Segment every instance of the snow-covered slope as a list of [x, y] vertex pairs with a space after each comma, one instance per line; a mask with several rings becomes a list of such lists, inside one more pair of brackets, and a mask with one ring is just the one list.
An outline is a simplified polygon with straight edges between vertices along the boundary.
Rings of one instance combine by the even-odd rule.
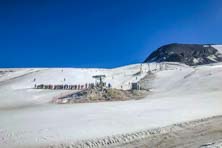
[[222, 45], [212, 45], [212, 47], [214, 47], [216, 49], [221, 53], [222, 53]]
[[[182, 64], [174, 63], [153, 63], [142, 65], [143, 74], [139, 75], [134, 75], [141, 70], [141, 64], [131, 65], [114, 69], [76, 69], [70, 68], [40, 69], [30, 72], [30, 70], [25, 69], [19, 74], [10, 73], [10, 76], [6, 73], [1, 76], [0, 89], [0, 143], [1, 147], [27, 147], [61, 143], [69, 143], [86, 139], [91, 139], [113, 135], [133, 132], [146, 129], [165, 126], [175, 123], [197, 119], [222, 114], [222, 110], [221, 106], [222, 102], [221, 96], [222, 96], [222, 63], [202, 66], [190, 67]], [[90, 103], [61, 105], [49, 104], [48, 101], [54, 96], [65, 92], [64, 91], [40, 90], [33, 90], [34, 83], [41, 84], [49, 83], [51, 84], [70, 83], [68, 84], [79, 83], [94, 82], [91, 76], [97, 74], [107, 74], [106, 81], [111, 83], [114, 87], [119, 88], [122, 86], [127, 90], [129, 82], [138, 81], [146, 75], [150, 68], [155, 76], [151, 84], [151, 93], [144, 99], [140, 100], [117, 102]], [[35, 77], [36, 81], [32, 82]]]
[[[136, 64], [131, 66], [122, 67], [114, 69], [98, 69], [64, 68], [47, 68], [41, 69], [43, 68], [33, 69], [2, 69], [6, 72], [0, 76], [0, 97], [1, 101], [0, 105], [0, 109], [3, 108], [13, 107], [24, 106], [31, 104], [36, 104], [49, 102], [53, 97], [58, 95], [62, 93], [66, 93], [71, 91], [58, 90], [54, 91], [50, 90], [41, 90], [33, 89], [35, 85], [44, 84], [53, 84], [51, 85], [60, 84], [64, 84], [73, 85], [77, 84], [84, 85], [87, 83], [93, 83], [96, 81], [91, 76], [98, 75], [106, 75], [105, 80], [107, 84], [109, 83], [115, 88], [129, 89], [132, 86], [128, 83], [138, 81], [145, 76], [148, 69], [147, 64]], [[134, 75], [140, 72], [141, 67], [144, 72], [139, 75]]]

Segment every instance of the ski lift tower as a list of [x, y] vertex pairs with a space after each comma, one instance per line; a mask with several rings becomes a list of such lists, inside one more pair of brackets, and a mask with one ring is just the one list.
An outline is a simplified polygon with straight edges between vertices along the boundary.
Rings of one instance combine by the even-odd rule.
[[106, 84], [103, 82], [103, 81], [106, 76], [104, 75], [94, 75], [96, 76], [92, 76], [95, 80], [96, 87], [97, 86], [101, 88]]
[[148, 69], [147, 73], [150, 74], [151, 74], [151, 72], [150, 63], [147, 63], [148, 67]]

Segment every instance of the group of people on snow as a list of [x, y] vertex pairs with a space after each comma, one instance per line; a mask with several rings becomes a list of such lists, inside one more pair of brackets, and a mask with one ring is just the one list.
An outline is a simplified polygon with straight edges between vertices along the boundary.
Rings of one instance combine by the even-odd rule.
[[[80, 84], [73, 85], [63, 84], [65, 85], [61, 84], [58, 85], [57, 83], [56, 85], [50, 84], [41, 84], [39, 85], [35, 84], [34, 87], [36, 89], [44, 89], [59, 90], [82, 90], [92, 88], [92, 89], [97, 86], [98, 85], [96, 85], [93, 83], [85, 83], [84, 85]], [[109, 83], [107, 87], [110, 88], [112, 87], [110, 83]]]
[[63, 84], [65, 85], [61, 84], [57, 85], [59, 84], [54, 85], [50, 84], [41, 84], [39, 85], [35, 84], [34, 88], [37, 89], [47, 89], [58, 90], [62, 89], [63, 90], [81, 90], [90, 88], [94, 88], [94, 83], [87, 83], [83, 85], [79, 84], [73, 85]]

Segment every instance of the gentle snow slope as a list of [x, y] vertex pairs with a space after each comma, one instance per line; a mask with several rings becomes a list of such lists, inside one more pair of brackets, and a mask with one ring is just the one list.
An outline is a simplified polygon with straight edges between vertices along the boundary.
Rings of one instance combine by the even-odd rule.
[[[14, 71], [3, 74], [0, 78], [0, 100], [1, 98], [0, 109], [5, 108], [16, 107], [27, 106], [35, 104], [39, 104], [49, 102], [54, 96], [58, 96], [59, 94], [68, 92], [70, 91], [58, 90], [54, 91], [48, 90], [39, 90], [33, 89], [34, 85], [43, 84], [79, 84], [84, 85], [87, 83], [94, 83], [95, 81], [91, 76], [96, 75], [105, 74], [106, 76], [105, 80], [107, 83], [111, 83], [112, 87], [117, 88], [129, 89], [129, 82], [139, 81], [138, 80], [146, 75], [145, 72], [138, 76], [133, 76], [140, 71], [141, 64], [137, 64], [135, 65], [130, 65], [130, 66], [113, 69], [90, 69], [70, 68], [66, 68], [36, 69], [3, 69], [6, 71]], [[145, 64], [142, 69], [147, 72], [147, 66]]]
[[[115, 69], [62, 69], [46, 69], [40, 71], [4, 82], [0, 83], [0, 104], [8, 105], [8, 109], [1, 105], [0, 114], [1, 121], [0, 124], [0, 143], [1, 147], [21, 147], [38, 146], [42, 144], [50, 144], [74, 142], [80, 140], [132, 132], [140, 130], [164, 126], [179, 122], [187, 121], [210, 116], [222, 114], [222, 98], [222, 90], [221, 86], [222, 82], [222, 64], [200, 66], [193, 68], [178, 64], [167, 64], [170, 70], [155, 71], [155, 78], [152, 82], [152, 92], [145, 99], [134, 101], [112, 102], [61, 105], [47, 104], [42, 98], [49, 100], [48, 94], [55, 95], [55, 91], [44, 91], [38, 92], [29, 88], [33, 86], [32, 78], [36, 78], [37, 83], [49, 82], [52, 83], [61, 83], [65, 76], [69, 83], [84, 83], [92, 80], [91, 75], [104, 73], [108, 76], [107, 81], [110, 81], [116, 87], [123, 85], [127, 88], [127, 83], [137, 80], [133, 74], [139, 71], [141, 65], [132, 65]], [[21, 107], [10, 109], [11, 104], [17, 107], [17, 101], [21, 101], [28, 106], [21, 108]], [[159, 65], [154, 63], [150, 66], [154, 68]], [[36, 100], [42, 103], [36, 106]], [[147, 65], [142, 65], [145, 70], [147, 70]], [[8, 76], [3, 76], [5, 80]], [[27, 103], [28, 99], [30, 104], [30, 106]], [[31, 104], [35, 104], [33, 108]], [[38, 96], [34, 99], [32, 98]]]

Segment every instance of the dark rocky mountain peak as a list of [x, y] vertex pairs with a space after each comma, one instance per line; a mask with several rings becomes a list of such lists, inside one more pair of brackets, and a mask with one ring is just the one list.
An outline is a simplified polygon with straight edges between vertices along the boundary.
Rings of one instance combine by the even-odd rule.
[[172, 43], [174, 44], [170, 44], [162, 46], [150, 54], [144, 62], [177, 62], [184, 63], [191, 66], [207, 64], [219, 62], [222, 62], [222, 53], [221, 53], [210, 44], [186, 44]]

